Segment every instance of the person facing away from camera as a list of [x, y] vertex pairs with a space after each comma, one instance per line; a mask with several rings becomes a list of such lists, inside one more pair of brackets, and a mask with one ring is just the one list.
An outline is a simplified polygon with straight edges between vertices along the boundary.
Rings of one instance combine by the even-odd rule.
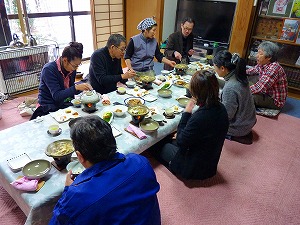
[[98, 224], [96, 225], [118, 224], [161, 225], [160, 211], [157, 196], [159, 190], [159, 186], [154, 172], [148, 160], [144, 157], [140, 155], [132, 153], [125, 155], [117, 152], [116, 140], [113, 135], [111, 127], [106, 121], [102, 120], [99, 116], [94, 115], [80, 118], [71, 126], [70, 133], [74, 148], [79, 161], [86, 169], [73, 180], [71, 170], [67, 173], [64, 190], [53, 211], [53, 216], [49, 224], [76, 224], [80, 225], [85, 224]]
[[229, 128], [226, 137], [231, 140], [239, 142], [245, 144], [252, 144], [253, 138], [252, 129], [256, 122], [256, 112], [253, 98], [250, 92], [249, 83], [247, 78], [246, 69], [246, 63], [244, 59], [240, 58], [238, 54], [236, 53], [231, 54], [228, 50], [224, 50], [217, 52], [213, 59], [214, 68], [216, 72], [219, 76], [224, 78], [225, 84], [222, 90], [221, 97], [221, 101], [224, 105], [227, 111], [229, 122]]
[[219, 87], [217, 79], [214, 73], [205, 70], [198, 71], [192, 76], [189, 89], [191, 93], [192, 97], [185, 108], [177, 128], [177, 132], [173, 139], [165, 138], [152, 148], [149, 149], [159, 161], [160, 161], [176, 175], [186, 179], [198, 179], [203, 180], [211, 177], [215, 175], [217, 171], [217, 167], [225, 138], [227, 133], [229, 124], [228, 117], [225, 107], [219, 100]]
[[257, 65], [251, 68], [247, 69], [246, 73], [250, 76], [253, 75], [258, 75], [258, 81], [251, 85], [250, 89], [253, 96], [256, 107], [266, 108], [279, 110], [283, 107], [286, 101], [287, 94], [287, 90], [288, 86], [286, 73], [277, 60], [279, 48], [277, 44], [269, 41], [263, 41], [258, 47], [258, 51], [256, 55]]

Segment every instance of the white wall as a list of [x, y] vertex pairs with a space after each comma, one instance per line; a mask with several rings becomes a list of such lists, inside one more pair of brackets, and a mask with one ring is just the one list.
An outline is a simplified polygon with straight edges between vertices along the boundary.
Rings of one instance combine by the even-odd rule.
[[178, 0], [165, 0], [164, 5], [164, 9], [163, 24], [162, 35], [162, 39], [163, 41], [167, 39], [170, 34], [174, 32], [175, 25], [176, 19], [177, 1]]

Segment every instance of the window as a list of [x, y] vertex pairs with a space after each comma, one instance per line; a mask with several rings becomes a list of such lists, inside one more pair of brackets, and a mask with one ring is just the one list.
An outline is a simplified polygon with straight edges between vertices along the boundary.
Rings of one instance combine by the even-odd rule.
[[[91, 19], [90, 0], [26, 0], [26, 10], [28, 15], [29, 31], [36, 39], [39, 44], [43, 44], [58, 43], [61, 52], [64, 47], [71, 41], [81, 42], [84, 45], [83, 58], [89, 58], [94, 51], [93, 46], [93, 39]], [[18, 17], [18, 10], [16, 0], [5, 0], [6, 7], [11, 31], [13, 33], [17, 33], [20, 39], [25, 31], [22, 32], [20, 21]]]

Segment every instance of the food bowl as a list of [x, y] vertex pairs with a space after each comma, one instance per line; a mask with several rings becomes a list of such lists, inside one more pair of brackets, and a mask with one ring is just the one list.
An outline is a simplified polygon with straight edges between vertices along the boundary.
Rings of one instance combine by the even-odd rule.
[[207, 63], [207, 60], [209, 60], [205, 57], [200, 57], [199, 59], [200, 63]]
[[130, 88], [134, 88], [136, 84], [136, 83], [137, 82], [133, 81], [130, 80], [126, 82], [127, 87]]
[[117, 90], [118, 93], [121, 94], [125, 94], [126, 92], [126, 88], [122, 87], [118, 87]]
[[139, 126], [142, 131], [146, 133], [150, 133], [154, 132], [159, 128], [159, 124], [158, 122], [151, 119], [145, 119], [145, 120], [139, 123]]
[[175, 70], [176, 74], [181, 75], [185, 75], [186, 73], [187, 68], [188, 70], [188, 65], [184, 64], [176, 64], [174, 68], [175, 68]]
[[132, 122], [135, 124], [139, 124], [145, 117], [149, 112], [150, 111], [149, 108], [144, 105], [134, 105], [136, 106], [131, 106], [128, 108], [128, 112], [132, 117]]
[[67, 164], [71, 161], [71, 156], [74, 151], [74, 148], [71, 140], [63, 139], [61, 140], [55, 141], [48, 145], [45, 151], [45, 154], [48, 156], [53, 157], [57, 166], [61, 168], [65, 168]]
[[163, 75], [159, 75], [158, 74], [157, 79], [163, 82], [166, 81], [166, 77]]
[[172, 106], [171, 108], [169, 108], [165, 109], [165, 113], [168, 117], [172, 117], [174, 114], [174, 110]]
[[153, 114], [151, 117], [152, 119], [159, 123], [162, 123], [165, 119], [165, 117], [163, 115], [159, 114]]
[[73, 99], [71, 102], [75, 108], [80, 108], [81, 107], [81, 103], [80, 99]]
[[127, 107], [123, 105], [116, 105], [114, 106], [113, 106], [112, 110], [115, 115], [115, 116], [120, 117], [124, 116], [124, 115], [127, 111]]
[[129, 107], [130, 106], [143, 105], [145, 104], [145, 100], [139, 97], [128, 97], [130, 98], [126, 98], [124, 101], [125, 105]]
[[22, 169], [22, 171], [23, 175], [29, 179], [37, 179], [41, 178], [45, 176], [50, 172], [51, 168], [51, 164], [49, 161], [42, 159], [37, 159], [39, 160], [35, 160], [31, 161], [25, 165]]
[[172, 90], [168, 89], [160, 89], [157, 91], [159, 96], [164, 98], [168, 98], [172, 96]]
[[184, 107], [185, 108], [188, 103], [190, 99], [186, 97], [181, 97], [177, 99], [179, 106]]
[[165, 76], [168, 75], [169, 75], [170, 71], [166, 70], [162, 70], [161, 73], [161, 74]]
[[48, 129], [48, 132], [53, 135], [58, 134], [59, 130], [59, 125], [53, 124], [55, 125], [50, 125]]

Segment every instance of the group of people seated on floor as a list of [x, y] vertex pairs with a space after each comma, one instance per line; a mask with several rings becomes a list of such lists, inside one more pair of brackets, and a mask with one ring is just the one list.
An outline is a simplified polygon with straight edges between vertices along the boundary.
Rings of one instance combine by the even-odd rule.
[[[177, 176], [186, 179], [198, 179], [203, 180], [214, 176], [217, 171], [217, 167], [224, 142], [227, 139], [245, 144], [251, 144], [253, 140], [252, 129], [256, 122], [256, 107], [280, 109], [284, 106], [287, 94], [287, 81], [285, 72], [277, 61], [278, 46], [271, 42], [265, 41], [258, 46], [257, 65], [246, 70], [246, 61], [236, 53], [231, 53], [225, 50], [216, 53], [213, 59], [214, 68], [216, 73], [225, 80], [225, 84], [219, 96], [219, 83], [214, 71], [198, 71], [192, 76], [189, 86], [189, 90], [192, 96], [181, 117], [176, 133], [168, 136], [151, 148], [150, 152], [172, 172]], [[148, 161], [142, 156], [134, 154], [122, 155], [116, 151], [116, 141], [112, 134], [111, 126], [97, 116], [81, 117], [70, 130], [71, 137], [79, 162], [87, 169], [73, 181], [70, 170], [67, 176], [64, 191], [54, 210], [53, 217], [50, 224], [120, 224], [161, 224], [158, 201], [156, 194], [160, 190], [155, 175]], [[94, 89], [102, 95], [116, 90], [119, 82], [124, 84], [128, 79], [136, 76], [136, 72], [152, 70], [154, 65], [154, 57], [165, 64], [165, 68], [171, 69], [183, 60], [189, 63], [189, 58], [195, 53], [193, 49], [193, 29], [196, 23], [190, 18], [185, 18], [181, 24], [181, 30], [170, 35], [164, 56], [160, 51], [155, 36], [157, 25], [153, 18], [146, 18], [136, 27], [142, 32], [131, 38], [127, 46], [125, 37], [119, 34], [113, 34], [109, 37], [106, 46], [95, 51], [91, 56], [89, 72], [89, 83], [75, 83], [76, 70], [81, 64], [83, 48], [82, 44], [73, 42], [63, 50], [62, 55], [56, 61], [46, 64], [41, 72], [39, 92], [39, 106], [34, 115], [42, 115], [70, 106], [69, 100], [80, 92]], [[124, 74], [120, 60], [124, 57], [128, 69]], [[249, 83], [247, 76], [258, 75], [258, 80], [253, 83]]]

